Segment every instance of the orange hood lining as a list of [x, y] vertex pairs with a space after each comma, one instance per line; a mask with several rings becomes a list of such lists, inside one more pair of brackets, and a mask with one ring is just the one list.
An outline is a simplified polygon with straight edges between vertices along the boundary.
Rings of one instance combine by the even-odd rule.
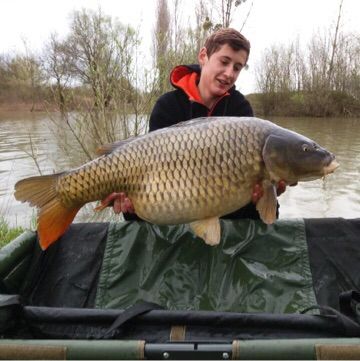
[[200, 77], [198, 73], [186, 66], [180, 65], [173, 69], [170, 75], [170, 80], [172, 85], [183, 90], [188, 96], [190, 101], [195, 101], [203, 104], [197, 85]]
[[[200, 95], [197, 84], [198, 84], [200, 77], [200, 73], [189, 67], [184, 65], [179, 65], [173, 69], [170, 75], [170, 79], [171, 83], [174, 87], [182, 89], [189, 98], [190, 101], [194, 101], [199, 103], [205, 105]], [[219, 98], [209, 113], [210, 114], [219, 100], [225, 96], [229, 95], [229, 92], [226, 92], [223, 96]]]

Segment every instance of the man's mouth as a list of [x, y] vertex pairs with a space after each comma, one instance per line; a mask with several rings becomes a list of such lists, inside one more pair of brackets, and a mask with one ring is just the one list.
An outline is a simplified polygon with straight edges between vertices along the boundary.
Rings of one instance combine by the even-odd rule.
[[231, 84], [227, 81], [221, 79], [217, 79], [217, 80], [220, 84], [222, 86], [226, 87], [230, 85]]

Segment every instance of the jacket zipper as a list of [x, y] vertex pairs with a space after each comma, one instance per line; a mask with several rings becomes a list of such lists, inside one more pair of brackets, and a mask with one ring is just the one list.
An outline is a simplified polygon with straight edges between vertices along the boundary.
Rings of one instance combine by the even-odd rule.
[[226, 93], [222, 95], [215, 103], [209, 111], [208, 109], [208, 113], [207, 115], [208, 117], [211, 116], [215, 108], [222, 99], [225, 98], [225, 97], [231, 95], [228, 93]]

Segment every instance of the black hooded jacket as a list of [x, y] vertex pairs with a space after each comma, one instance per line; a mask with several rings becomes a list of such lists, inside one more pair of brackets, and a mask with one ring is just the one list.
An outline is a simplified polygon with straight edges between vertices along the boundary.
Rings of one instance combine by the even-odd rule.
[[[152, 131], [173, 125], [179, 122], [199, 117], [210, 116], [242, 116], [253, 117], [253, 112], [250, 103], [246, 100], [244, 96], [233, 87], [219, 99], [212, 109], [208, 109], [202, 102], [196, 86], [200, 76], [200, 65], [190, 65], [186, 66], [182, 65], [175, 68], [170, 75], [171, 84], [177, 89], [161, 96], [156, 103], [151, 114], [149, 128]], [[224, 216], [223, 218], [237, 219], [241, 218], [260, 219], [259, 215], [254, 204], [250, 202], [248, 205], [230, 214]]]

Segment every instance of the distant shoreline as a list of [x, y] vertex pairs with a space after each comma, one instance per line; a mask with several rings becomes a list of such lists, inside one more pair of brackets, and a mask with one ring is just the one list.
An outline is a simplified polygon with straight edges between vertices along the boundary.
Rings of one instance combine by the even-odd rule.
[[42, 103], [38, 103], [32, 104], [34, 103], [18, 102], [9, 102], [5, 104], [0, 104], [0, 112], [4, 113], [9, 112], [30, 112], [28, 113], [37, 112], [45, 112], [50, 110], [54, 110], [54, 105], [52, 109], [50, 108], [52, 107], [47, 104]]
[[[336, 111], [325, 116], [321, 114], [314, 113], [317, 107], [311, 110], [299, 109], [299, 104], [294, 104], [294, 102], [284, 101], [273, 101], [274, 106], [268, 115], [263, 112], [262, 98], [265, 94], [257, 93], [253, 93], [245, 96], [250, 102], [253, 108], [255, 116], [264, 117], [317, 117], [323, 118], [326, 117], [353, 118], [360, 118], [360, 106], [355, 103], [351, 104], [351, 110], [347, 114]], [[18, 112], [29, 113], [54, 112], [58, 111], [57, 104], [46, 101], [29, 102], [23, 101], [10, 101], [6, 102], [0, 103], [0, 113], [11, 113]], [[333, 105], [339, 103], [338, 109], [342, 109], [341, 98], [339, 102], [333, 101]], [[281, 95], [279, 92], [277, 95]]]

